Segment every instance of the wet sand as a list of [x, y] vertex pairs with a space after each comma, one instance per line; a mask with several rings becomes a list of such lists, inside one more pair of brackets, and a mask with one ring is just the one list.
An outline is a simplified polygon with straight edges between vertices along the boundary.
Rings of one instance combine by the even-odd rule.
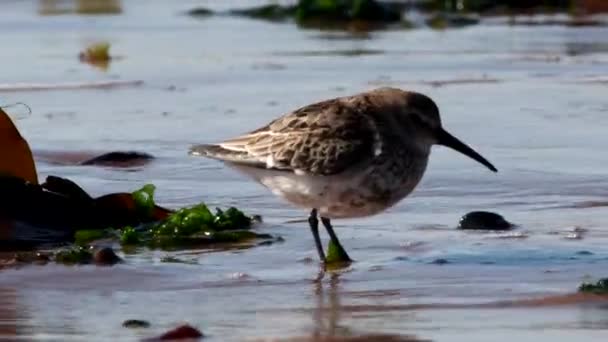
[[[0, 45], [8, 47], [0, 57], [2, 74], [1, 103], [25, 102], [32, 110], [31, 116], [15, 112], [16, 124], [34, 151], [42, 151], [37, 160], [41, 180], [48, 174], [71, 178], [93, 196], [134, 190], [146, 183], [155, 183], [159, 205], [175, 208], [205, 201], [211, 206], [235, 206], [264, 218], [259, 231], [283, 236], [285, 242], [241, 250], [164, 252], [160, 251], [118, 252], [126, 263], [111, 267], [46, 265], [3, 268], [0, 272], [0, 340], [135, 340], [155, 336], [184, 322], [201, 329], [209, 341], [273, 341], [373, 340], [370, 334], [389, 334], [396, 341], [604, 341], [608, 333], [605, 297], [574, 295], [580, 282], [608, 276], [608, 230], [606, 226], [606, 134], [608, 99], [604, 80], [608, 63], [608, 29], [604, 27], [509, 26], [494, 19], [468, 28], [439, 31], [425, 29], [377, 31], [364, 35], [299, 29], [290, 23], [269, 23], [230, 17], [190, 18], [180, 14], [198, 5], [198, 1], [153, 1], [123, 1], [121, 14], [104, 16], [38, 15], [42, 1], [10, 1], [0, 7]], [[430, 95], [438, 103], [446, 127], [492, 161], [500, 171], [496, 176], [461, 156], [442, 148], [434, 149], [427, 174], [412, 196], [384, 214], [366, 219], [335, 221], [336, 231], [355, 262], [348, 270], [320, 278], [311, 235], [304, 221], [306, 213], [285, 204], [258, 185], [216, 162], [187, 156], [189, 145], [216, 141], [257, 127], [283, 113], [317, 100], [348, 94], [385, 85], [414, 89]], [[154, 162], [127, 169], [53, 162], [52, 156], [63, 155], [78, 160], [90, 151], [137, 150], [156, 156]], [[472, 210], [494, 210], [519, 227], [505, 234], [456, 231], [459, 217]], [[109, 40], [112, 54], [121, 56], [104, 71], [78, 61], [78, 53], [92, 41]], [[126, 319], [145, 319], [152, 327], [133, 330], [121, 327]], [[195, 264], [162, 263], [159, 259], [168, 254], [190, 260]], [[99, 89], [96, 85], [126, 84]]]

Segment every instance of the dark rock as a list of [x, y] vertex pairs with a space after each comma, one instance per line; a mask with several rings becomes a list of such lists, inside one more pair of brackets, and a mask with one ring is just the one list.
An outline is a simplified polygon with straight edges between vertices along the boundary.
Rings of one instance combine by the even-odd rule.
[[152, 325], [148, 322], [144, 320], [132, 319], [130, 319], [123, 322], [122, 326], [126, 328], [147, 328], [151, 326]]
[[51, 260], [48, 254], [40, 252], [20, 252], [15, 254], [13, 259], [16, 263], [27, 264], [33, 264], [44, 265], [46, 264]]
[[94, 262], [98, 265], [113, 265], [122, 261], [122, 259], [116, 255], [112, 248], [105, 247], [107, 248], [102, 248], [98, 250], [94, 253], [93, 258]]
[[439, 258], [440, 259], [436, 259], [431, 262], [431, 264], [442, 265], [448, 264], [450, 262], [447, 259]]
[[352, 3], [351, 13], [352, 18], [357, 20], [391, 22], [396, 22], [401, 20], [401, 11], [392, 7], [385, 3], [373, 0], [357, 0]]
[[41, 187], [52, 192], [64, 195], [73, 199], [81, 201], [85, 203], [93, 201], [93, 198], [85, 191], [79, 186], [71, 180], [51, 175], [47, 177], [45, 183], [41, 184]]
[[513, 228], [515, 226], [513, 224], [507, 221], [500, 215], [495, 213], [483, 211], [475, 211], [466, 214], [461, 218], [458, 227], [459, 229], [470, 230], [508, 230]]
[[30, 183], [16, 177], [0, 176], [0, 189], [2, 189], [2, 196], [0, 196], [0, 219], [6, 221], [9, 228], [7, 233], [0, 241], [0, 250], [8, 250], [28, 249], [42, 245], [68, 241], [73, 238], [73, 229], [87, 221], [92, 209], [90, 201], [80, 201], [72, 199], [65, 195], [49, 191], [36, 184]]
[[178, 327], [167, 332], [155, 338], [145, 340], [150, 342], [155, 341], [177, 340], [186, 339], [200, 339], [204, 336], [200, 331], [195, 328], [191, 326], [186, 324]]
[[589, 256], [587, 255], [592, 255], [595, 254], [591, 252], [586, 250], [584, 250], [576, 252], [577, 255], [582, 255]]
[[57, 177], [49, 177], [43, 186], [27, 182], [20, 178], [0, 175], [0, 188], [2, 192], [0, 199], [0, 219], [5, 223], [6, 231], [0, 239], [0, 251], [21, 251], [53, 246], [67, 242], [74, 242], [76, 230], [86, 227], [91, 230], [113, 227], [136, 226], [142, 223], [152, 222], [164, 219], [170, 214], [170, 210], [154, 205], [151, 214], [145, 217], [137, 211], [137, 206], [131, 193], [117, 193], [105, 195], [92, 200], [87, 193], [71, 181]]
[[479, 18], [465, 15], [448, 14], [441, 13], [432, 16], [426, 20], [427, 25], [434, 29], [459, 28], [478, 24], [480, 20]]
[[515, 14], [520, 13], [533, 13], [536, 11], [548, 12], [563, 11], [568, 11], [571, 7], [571, 0], [502, 0], [498, 1], [494, 0], [467, 0], [463, 1], [457, 0], [431, 0], [436, 10], [459, 12], [463, 11], [467, 12]]
[[95, 165], [100, 166], [123, 167], [129, 167], [142, 165], [154, 159], [152, 155], [146, 153], [134, 151], [129, 151], [125, 152], [121, 151], [116, 151], [114, 152], [109, 152], [82, 162], [81, 161], [81, 165]]

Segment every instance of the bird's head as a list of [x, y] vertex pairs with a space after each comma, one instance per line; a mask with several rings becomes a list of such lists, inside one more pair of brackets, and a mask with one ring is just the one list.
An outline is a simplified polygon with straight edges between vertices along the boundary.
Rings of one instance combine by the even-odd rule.
[[383, 91], [387, 92], [387, 95], [395, 99], [394, 105], [398, 106], [394, 116], [397, 125], [401, 126], [405, 134], [414, 138], [415, 141], [428, 151], [432, 145], [442, 145], [453, 149], [473, 159], [482, 164], [492, 171], [497, 172], [497, 169], [486, 159], [467, 145], [446, 131], [442, 125], [439, 110], [434, 101], [427, 96], [416, 92], [408, 92], [396, 89], [386, 88]]

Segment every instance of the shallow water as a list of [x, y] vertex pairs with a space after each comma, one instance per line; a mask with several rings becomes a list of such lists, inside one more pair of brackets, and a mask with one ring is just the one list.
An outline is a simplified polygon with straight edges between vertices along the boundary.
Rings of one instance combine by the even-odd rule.
[[[608, 334], [606, 307], [604, 303], [533, 307], [475, 307], [479, 304], [565, 294], [575, 291], [580, 281], [606, 275], [608, 230], [605, 221], [606, 206], [576, 207], [578, 203], [606, 200], [606, 128], [608, 124], [608, 27], [509, 27], [489, 20], [482, 25], [445, 31], [423, 29], [383, 31], [362, 35], [299, 29], [292, 25], [225, 17], [194, 19], [180, 14], [196, 5], [224, 6], [214, 1], [122, 1], [123, 14], [110, 16], [38, 15], [43, 1], [4, 1], [0, 7], [0, 66], [3, 75], [0, 103], [26, 102], [32, 109], [32, 115], [17, 113], [17, 125], [35, 151], [141, 150], [159, 157], [149, 165], [131, 170], [56, 165], [39, 160], [40, 177], [51, 174], [71, 178], [93, 194], [133, 190], [150, 181], [157, 185], [158, 203], [175, 208], [201, 201], [220, 206], [235, 205], [265, 218], [261, 230], [283, 236], [286, 242], [246, 250], [209, 253], [186, 251], [175, 254], [197, 261], [196, 265], [162, 264], [160, 251], [123, 255], [128, 263], [110, 268], [34, 266], [0, 272], [0, 339], [90, 340], [133, 339], [153, 336], [185, 320], [202, 329], [212, 342], [380, 332], [403, 334], [434, 341], [569, 340], [603, 341]], [[285, 223], [290, 220], [305, 218], [306, 213], [282, 202], [260, 186], [216, 162], [187, 156], [190, 144], [210, 142], [254, 129], [280, 114], [321, 99], [354, 93], [384, 85], [417, 90], [430, 95], [439, 105], [445, 127], [492, 161], [501, 172], [493, 174], [463, 156], [439, 147], [434, 150], [426, 176], [413, 195], [382, 215], [364, 219], [335, 221], [336, 230], [356, 263], [344, 273], [316, 280], [319, 269], [309, 230], [304, 223]], [[471, 210], [493, 210], [520, 226], [509, 234], [463, 232], [454, 230], [460, 216]], [[77, 55], [90, 41], [109, 40], [112, 54], [120, 57], [105, 71], [78, 62]], [[103, 89], [23, 91], [23, 84], [56, 85], [113, 81], [144, 81], [141, 85]], [[134, 318], [150, 320], [151, 329], [134, 331], [120, 327], [124, 320]], [[435, 259], [447, 259], [445, 266], [432, 263]]]

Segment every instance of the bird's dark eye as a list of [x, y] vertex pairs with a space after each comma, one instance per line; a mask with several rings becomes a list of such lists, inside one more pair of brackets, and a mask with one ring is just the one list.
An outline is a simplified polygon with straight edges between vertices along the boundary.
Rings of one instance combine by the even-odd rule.
[[411, 114], [411, 119], [413, 123], [421, 125], [426, 125], [425, 122], [421, 119], [419, 115], [415, 114]]

